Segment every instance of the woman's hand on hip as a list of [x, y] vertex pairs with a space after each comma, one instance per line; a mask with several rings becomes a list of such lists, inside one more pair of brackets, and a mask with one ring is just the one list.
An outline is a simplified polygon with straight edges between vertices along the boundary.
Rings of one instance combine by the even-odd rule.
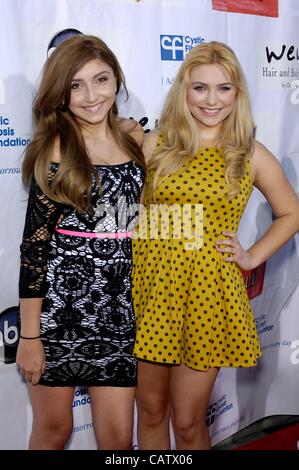
[[219, 240], [216, 240], [216, 249], [218, 253], [224, 253], [223, 260], [227, 262], [235, 262], [243, 271], [248, 271], [254, 268], [253, 258], [250, 251], [244, 249], [237, 238], [236, 233], [223, 231], [222, 234], [227, 238]]

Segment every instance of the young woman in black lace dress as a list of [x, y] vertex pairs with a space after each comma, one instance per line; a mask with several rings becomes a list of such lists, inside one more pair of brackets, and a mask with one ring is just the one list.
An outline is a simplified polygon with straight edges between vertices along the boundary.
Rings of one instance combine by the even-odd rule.
[[20, 341], [17, 356], [17, 364], [28, 383], [33, 412], [33, 427], [29, 445], [30, 449], [63, 449], [72, 431], [72, 404], [75, 385], [88, 386], [98, 447], [106, 449], [130, 449], [133, 423], [133, 408], [136, 379], [136, 361], [132, 356], [135, 328], [131, 294], [131, 231], [134, 225], [145, 174], [143, 154], [140, 147], [143, 137], [143, 130], [130, 121], [117, 118], [116, 94], [125, 86], [123, 74], [115, 56], [105, 43], [92, 36], [76, 36], [61, 43], [46, 62], [33, 110], [36, 123], [36, 132], [27, 150], [23, 166], [24, 181], [31, 184], [21, 251], [20, 297], [21, 320]]

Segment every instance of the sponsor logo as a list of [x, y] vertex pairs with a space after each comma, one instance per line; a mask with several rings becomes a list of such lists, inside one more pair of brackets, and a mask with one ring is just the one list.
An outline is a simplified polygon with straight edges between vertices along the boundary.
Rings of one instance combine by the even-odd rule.
[[167, 60], [184, 61], [184, 45], [183, 36], [165, 35], [160, 35], [161, 60]]
[[73, 408], [75, 408], [89, 404], [90, 404], [90, 398], [88, 394], [88, 390], [87, 387], [79, 387], [75, 389], [73, 404]]
[[5, 175], [20, 174], [21, 172], [21, 168], [17, 167], [12, 167], [8, 168], [0, 168], [0, 175]]
[[208, 407], [206, 419], [206, 422], [208, 426], [214, 423], [215, 420], [221, 415], [234, 407], [232, 403], [228, 403], [227, 400], [226, 395], [223, 395], [222, 397]]
[[83, 33], [76, 29], [72, 28], [67, 28], [56, 33], [49, 42], [47, 50], [47, 56], [49, 56], [52, 51], [60, 44], [67, 39], [71, 38], [73, 36], [79, 35], [83, 35]]
[[[269, 90], [288, 89], [293, 89], [298, 87], [299, 71], [299, 48], [293, 44], [283, 44], [274, 42], [265, 46], [258, 45], [257, 55], [259, 64], [258, 69], [258, 81], [261, 89]], [[297, 96], [295, 91], [292, 96]]]
[[0, 362], [7, 364], [14, 363], [16, 358], [16, 354], [19, 338], [18, 330], [19, 308], [16, 306], [4, 310], [0, 315]]
[[252, 299], [257, 296], [261, 294], [263, 290], [265, 272], [266, 262], [265, 262], [256, 268], [250, 271], [242, 271], [243, 277], [249, 298], [250, 299]]
[[271, 48], [267, 46], [266, 47], [266, 52], [267, 62], [270, 64], [272, 60], [280, 61], [281, 60], [286, 56], [287, 60], [291, 62], [295, 60], [299, 61], [299, 53], [298, 48], [293, 45], [287, 46], [286, 44], [282, 44], [284, 45], [281, 45], [278, 51], [271, 50]]
[[79, 432], [91, 430], [93, 429], [93, 422], [89, 423], [87, 423], [73, 427], [73, 431], [74, 433]]
[[266, 315], [264, 314], [260, 316], [255, 318], [256, 326], [258, 333], [261, 334], [267, 332], [272, 331], [274, 326], [273, 324], [269, 325], [267, 325], [266, 320]]
[[[139, 124], [144, 128], [144, 133], [148, 133], [152, 130], [148, 128], [145, 128], [147, 125], [149, 121], [149, 119], [146, 115], [139, 120]], [[155, 122], [155, 128], [159, 127], [158, 126], [158, 119], [156, 119]], [[135, 119], [132, 116], [128, 119]]]
[[212, 0], [212, 6], [214, 10], [218, 10], [228, 12], [233, 12], [249, 14], [274, 17], [278, 17], [278, 0], [248, 0], [244, 1], [228, 0]]
[[187, 36], [179, 35], [160, 35], [160, 44], [161, 60], [166, 61], [183, 61], [186, 55], [192, 48], [201, 43], [205, 42], [205, 39], [203, 37], [199, 36], [194, 37], [186, 35]]
[[9, 118], [10, 117], [0, 115], [0, 147], [24, 147], [28, 145], [30, 141], [30, 139], [20, 137], [16, 135], [16, 132]]

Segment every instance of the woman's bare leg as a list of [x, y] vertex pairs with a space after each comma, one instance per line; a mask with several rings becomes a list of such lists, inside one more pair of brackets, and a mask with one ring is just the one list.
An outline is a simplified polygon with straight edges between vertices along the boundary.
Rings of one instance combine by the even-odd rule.
[[206, 416], [208, 404], [218, 372], [218, 368], [212, 368], [205, 372], [196, 371], [183, 365], [171, 368], [170, 387], [170, 396], [172, 420], [176, 442], [176, 448], [180, 450], [185, 449], [192, 449], [203, 450], [210, 449], [210, 438], [206, 422]]
[[170, 448], [169, 423], [169, 384], [170, 370], [171, 366], [164, 365], [143, 361], [138, 361], [138, 383], [136, 395], [138, 411], [138, 423], [137, 427], [138, 437], [138, 445], [140, 449], [154, 449], [161, 450]]
[[97, 386], [89, 388], [89, 393], [91, 400], [92, 412], [94, 427], [98, 448], [108, 450], [130, 450], [132, 446], [133, 423], [134, 417], [134, 409], [135, 387], [124, 387]]
[[74, 392], [74, 387], [50, 387], [42, 385], [36, 385], [28, 384], [33, 413], [33, 420], [32, 431], [29, 443], [29, 450], [63, 450], [72, 432], [73, 426], [73, 420], [72, 407]]

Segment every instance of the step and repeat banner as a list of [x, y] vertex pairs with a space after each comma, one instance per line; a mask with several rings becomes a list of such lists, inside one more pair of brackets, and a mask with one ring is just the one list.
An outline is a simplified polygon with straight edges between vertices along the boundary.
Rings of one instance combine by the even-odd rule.
[[[193, 47], [200, 43], [215, 40], [226, 42], [234, 49], [245, 71], [252, 100], [257, 136], [279, 159], [294, 189], [298, 192], [299, 158], [299, 1], [293, 0], [64, 0], [0, 0], [0, 219], [0, 406], [1, 412], [0, 449], [26, 449], [31, 427], [32, 413], [26, 387], [16, 368], [15, 359], [18, 336], [16, 325], [18, 300], [19, 247], [23, 228], [27, 196], [21, 181], [21, 167], [24, 150], [30, 140], [32, 128], [31, 107], [41, 69], [51, 48], [72, 30], [100, 36], [115, 52], [124, 70], [130, 95], [129, 101], [119, 100], [121, 115], [141, 120], [146, 131], [155, 127], [166, 94], [183, 59]], [[299, 415], [299, 317], [298, 312], [299, 294], [298, 238], [295, 237], [257, 272], [246, 273], [246, 284], [251, 298], [264, 355], [255, 369], [224, 369], [220, 371], [210, 403], [207, 417], [213, 445], [253, 422], [268, 415], [285, 414]], [[87, 388], [76, 388], [73, 405], [75, 421], [73, 434], [68, 449], [96, 449]], [[254, 191], [241, 224], [239, 235], [245, 246], [249, 246], [266, 231], [273, 218], [270, 208], [259, 191]], [[136, 430], [133, 441], [136, 446]]]

